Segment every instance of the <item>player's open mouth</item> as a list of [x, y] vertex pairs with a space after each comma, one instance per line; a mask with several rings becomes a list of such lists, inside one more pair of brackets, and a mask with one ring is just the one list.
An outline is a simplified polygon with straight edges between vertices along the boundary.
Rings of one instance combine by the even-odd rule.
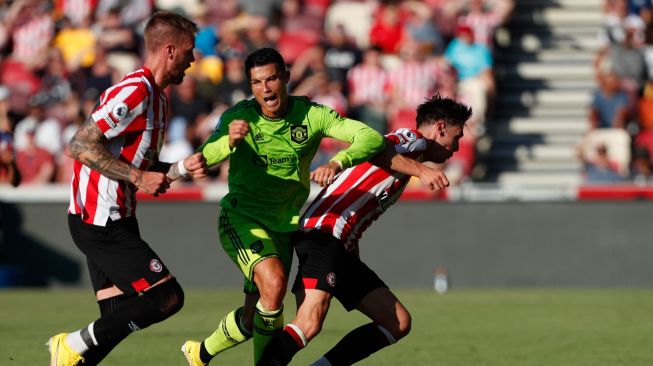
[[275, 95], [271, 96], [265, 97], [263, 99], [266, 105], [271, 106], [273, 106], [277, 104], [278, 97]]

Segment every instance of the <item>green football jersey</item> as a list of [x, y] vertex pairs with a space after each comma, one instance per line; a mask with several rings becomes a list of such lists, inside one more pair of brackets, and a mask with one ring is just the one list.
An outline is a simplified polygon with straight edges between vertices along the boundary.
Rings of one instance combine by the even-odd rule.
[[[230, 161], [228, 180], [229, 192], [221, 201], [222, 207], [237, 211], [278, 232], [296, 231], [299, 218], [299, 212], [308, 197], [310, 189], [310, 165], [323, 137], [331, 137], [350, 143], [349, 147], [337, 153], [331, 160], [341, 162], [343, 169], [365, 161], [384, 148], [384, 137], [363, 123], [343, 117], [328, 107], [312, 102], [307, 97], [289, 96], [289, 111], [284, 118], [272, 119], [263, 115], [255, 99], [242, 101], [223, 113], [213, 134], [200, 148], [210, 167], [229, 157]], [[251, 130], [245, 139], [234, 149], [229, 148], [229, 124], [235, 120], [246, 120]]]

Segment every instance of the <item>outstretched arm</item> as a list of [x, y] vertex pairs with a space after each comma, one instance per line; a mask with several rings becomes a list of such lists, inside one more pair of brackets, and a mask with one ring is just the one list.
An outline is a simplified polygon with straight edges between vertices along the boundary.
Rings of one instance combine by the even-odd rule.
[[386, 139], [385, 148], [378, 154], [369, 161], [375, 165], [385, 169], [417, 177], [421, 180], [421, 182], [431, 190], [439, 191], [449, 185], [448, 179], [442, 170], [428, 166], [398, 153], [397, 152], [392, 142]]
[[140, 190], [144, 191], [145, 193], [157, 195], [166, 191], [169, 186], [170, 181], [163, 173], [151, 171], [146, 171], [140, 170], [126, 163], [121, 161], [111, 154], [106, 147], [107, 140], [93, 120], [90, 116], [82, 125], [75, 134], [70, 142], [70, 156], [92, 169], [113, 180], [121, 180], [129, 182], [133, 184]]
[[325, 109], [329, 115], [325, 119], [329, 120], [328, 124], [325, 130], [326, 135], [351, 144], [350, 146], [345, 149], [340, 151], [329, 160], [338, 162], [343, 170], [344, 169], [368, 160], [383, 149], [384, 143], [384, 137], [370, 127], [359, 121], [341, 117], [334, 111]]

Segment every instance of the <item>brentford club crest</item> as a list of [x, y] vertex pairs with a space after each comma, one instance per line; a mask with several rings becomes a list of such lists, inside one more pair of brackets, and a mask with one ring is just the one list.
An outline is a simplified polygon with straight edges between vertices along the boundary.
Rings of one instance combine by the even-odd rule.
[[155, 259], [152, 259], [149, 266], [151, 271], [156, 272], [161, 272], [163, 268], [162, 264], [159, 260]]
[[332, 287], [335, 287], [336, 283], [336, 277], [335, 273], [331, 272], [326, 276], [327, 283]]

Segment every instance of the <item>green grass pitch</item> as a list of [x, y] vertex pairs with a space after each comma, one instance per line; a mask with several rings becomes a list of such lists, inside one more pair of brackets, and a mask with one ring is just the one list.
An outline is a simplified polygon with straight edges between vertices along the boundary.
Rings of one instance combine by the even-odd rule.
[[[653, 289], [618, 290], [607, 289], [455, 289], [444, 295], [425, 290], [399, 290], [395, 292], [413, 315], [412, 333], [406, 338], [363, 361], [360, 365], [524, 366], [546, 365], [575, 366], [653, 365]], [[75, 330], [94, 319], [98, 311], [89, 289], [0, 290], [0, 366], [46, 365], [49, 357], [44, 342], [55, 333]], [[242, 303], [242, 294], [236, 290], [186, 289], [186, 306], [171, 319], [131, 335], [104, 361], [103, 365], [187, 365], [179, 349], [185, 339], [202, 339], [213, 331], [219, 317]], [[292, 365], [307, 365], [318, 357], [350, 329], [367, 321], [356, 312], [346, 313], [338, 303], [334, 302], [322, 333], [294, 358]], [[252, 365], [251, 342], [217, 356], [211, 365]], [[295, 310], [290, 297], [286, 297], [286, 320], [291, 320]]]

